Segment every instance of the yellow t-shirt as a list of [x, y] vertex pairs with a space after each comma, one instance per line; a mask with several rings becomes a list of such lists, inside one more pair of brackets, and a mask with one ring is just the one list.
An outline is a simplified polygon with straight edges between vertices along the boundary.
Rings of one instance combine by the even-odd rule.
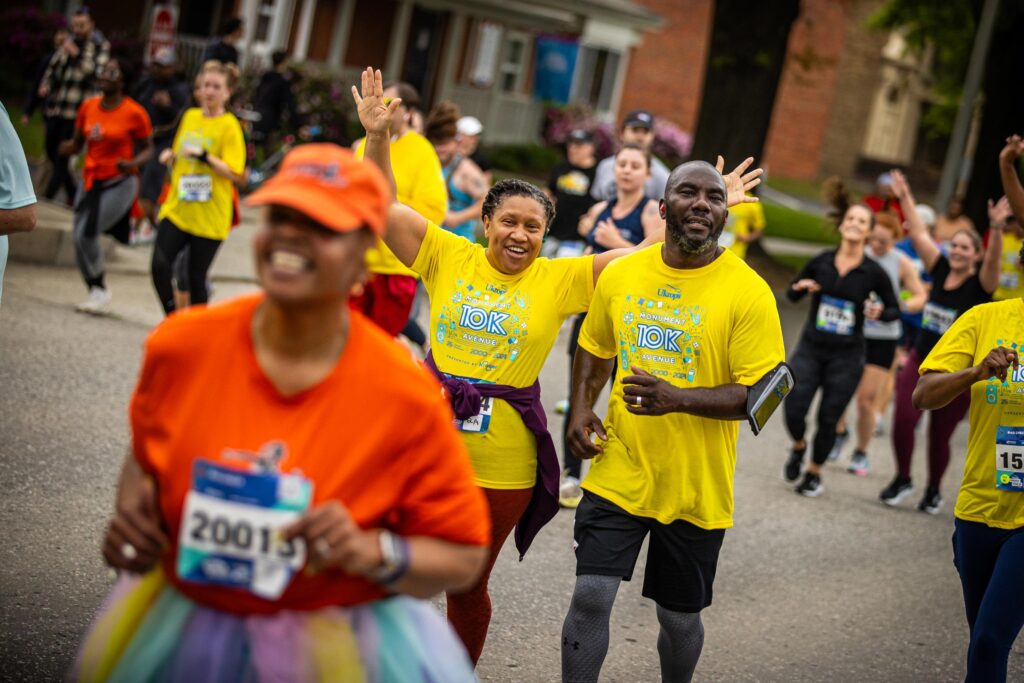
[[748, 247], [748, 243], [741, 240], [740, 237], [745, 237], [758, 230], [763, 230], [766, 224], [764, 210], [760, 203], [742, 203], [729, 208], [729, 216], [723, 234], [718, 243], [724, 247], [728, 241], [728, 248], [737, 256], [744, 260]]
[[1000, 279], [998, 288], [994, 291], [992, 297], [994, 301], [1000, 301], [1021, 298], [1024, 294], [1024, 277], [1021, 272], [1019, 253], [1024, 240], [1016, 235], [1004, 233], [1003, 238]]
[[[1014, 529], [1024, 525], [1024, 444], [1024, 388], [1024, 364], [1009, 374], [1005, 384], [994, 378], [971, 386], [970, 427], [964, 475], [954, 512], [957, 518], [1003, 529]], [[978, 305], [964, 313], [942, 337], [920, 367], [921, 375], [928, 371], [956, 372], [978, 364], [995, 346], [1024, 349], [1024, 300], [1014, 299]], [[1000, 480], [1005, 487], [1017, 484], [1014, 491], [998, 489]]]
[[214, 172], [210, 166], [195, 159], [181, 155], [182, 145], [189, 145], [202, 148], [226, 163], [233, 173], [242, 174], [246, 161], [246, 149], [241, 126], [233, 114], [227, 113], [214, 117], [205, 117], [201, 108], [190, 108], [183, 115], [175, 136], [172, 148], [176, 156], [173, 166], [168, 196], [159, 213], [159, 219], [168, 218], [182, 231], [201, 237], [217, 240], [225, 240], [230, 230], [233, 214], [233, 181]]
[[[593, 293], [593, 256], [555, 259], [538, 258], [525, 272], [511, 276], [498, 271], [487, 260], [485, 248], [430, 223], [412, 269], [422, 277], [431, 302], [429, 335], [433, 357], [440, 372], [471, 381], [526, 387], [534, 383], [556, 339], [564, 318], [587, 309]], [[534, 486], [536, 475], [536, 441], [516, 411], [504, 401], [497, 400], [478, 417], [457, 425], [471, 456], [478, 485], [495, 489], [520, 489]]]
[[[391, 144], [391, 165], [397, 188], [397, 198], [399, 202], [415, 210], [429, 221], [438, 224], [443, 223], [448, 210], [448, 198], [441, 165], [432, 144], [423, 136], [413, 131], [409, 131]], [[368, 250], [366, 260], [367, 265], [371, 273], [416, 276], [413, 271], [405, 267], [382, 241], [378, 241], [377, 246]], [[358, 143], [355, 154], [361, 159], [365, 149], [365, 138]]]
[[601, 276], [579, 338], [580, 347], [600, 358], [617, 358], [618, 376], [610, 397], [606, 430], [608, 438], [581, 486], [609, 500], [635, 516], [653, 518], [664, 524], [681, 519], [708, 530], [732, 527], [733, 490], [738, 422], [674, 413], [657, 417], [632, 415], [625, 407], [622, 380], [636, 366], [681, 388], [712, 387], [733, 383], [751, 386], [786, 358], [776, 300], [766, 282], [728, 249], [705, 268], [675, 270], [664, 263], [659, 243], [610, 264]]

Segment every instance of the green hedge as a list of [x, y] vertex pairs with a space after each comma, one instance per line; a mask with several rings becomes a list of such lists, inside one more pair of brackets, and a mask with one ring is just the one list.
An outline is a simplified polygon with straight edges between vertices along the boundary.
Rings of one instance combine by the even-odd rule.
[[839, 235], [833, 224], [821, 216], [791, 209], [781, 205], [767, 201], [762, 201], [766, 222], [765, 235], [805, 242], [827, 244], [838, 244], [840, 240]]
[[557, 149], [535, 144], [523, 144], [521, 145], [510, 145], [492, 146], [485, 149], [484, 153], [493, 167], [514, 174], [523, 174], [540, 177], [546, 177], [550, 171], [562, 158], [561, 152]]

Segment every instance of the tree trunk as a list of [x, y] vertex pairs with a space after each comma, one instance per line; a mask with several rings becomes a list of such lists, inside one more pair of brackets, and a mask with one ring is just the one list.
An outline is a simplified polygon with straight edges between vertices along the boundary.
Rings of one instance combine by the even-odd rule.
[[[1004, 4], [1003, 14], [997, 22], [987, 61], [983, 86], [985, 95], [977, 145], [971, 164], [971, 174], [965, 197], [965, 211], [982, 233], [988, 228], [987, 201], [997, 199], [1003, 194], [998, 167], [998, 156], [1008, 136], [1015, 133], [1024, 134], [1024, 89], [1020, 85], [1024, 67], [1024, 42], [1019, 38], [1024, 32], [1024, 12], [1011, 5]], [[940, 211], [946, 207], [934, 207]]]
[[714, 163], [716, 155], [722, 154], [730, 167], [749, 155], [760, 160], [768, 132], [778, 85], [785, 61], [790, 30], [799, 13], [800, 0], [777, 0], [773, 2], [751, 2], [743, 0], [716, 0], [712, 33], [692, 157]]

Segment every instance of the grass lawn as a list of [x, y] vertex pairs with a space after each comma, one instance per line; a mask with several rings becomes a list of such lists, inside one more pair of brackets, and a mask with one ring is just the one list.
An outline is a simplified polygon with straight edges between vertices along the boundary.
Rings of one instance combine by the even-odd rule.
[[826, 244], [839, 244], [839, 234], [827, 220], [820, 216], [791, 209], [784, 206], [767, 201], [762, 201], [765, 214], [766, 224], [765, 234], [769, 236], [806, 242]]
[[4, 106], [7, 110], [24, 149], [26, 156], [29, 160], [40, 159], [44, 156], [44, 128], [41, 115], [37, 112], [25, 127], [21, 122], [22, 110], [21, 105], [5, 101]]
[[788, 195], [799, 198], [814, 201], [820, 201], [820, 183], [816, 182], [795, 180], [774, 177], [765, 181], [765, 184], [773, 189]]

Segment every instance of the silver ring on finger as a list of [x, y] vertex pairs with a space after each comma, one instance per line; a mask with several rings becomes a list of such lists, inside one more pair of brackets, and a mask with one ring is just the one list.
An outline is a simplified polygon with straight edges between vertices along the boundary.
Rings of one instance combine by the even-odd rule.
[[120, 553], [126, 560], [131, 561], [135, 560], [138, 556], [136, 548], [132, 544], [125, 542], [120, 548]]
[[641, 407], [642, 403], [642, 396], [637, 395], [637, 401], [636, 405], [637, 407]]
[[318, 555], [322, 557], [325, 557], [331, 553], [331, 547], [328, 541], [325, 538], [321, 537], [315, 540], [314, 547]]

